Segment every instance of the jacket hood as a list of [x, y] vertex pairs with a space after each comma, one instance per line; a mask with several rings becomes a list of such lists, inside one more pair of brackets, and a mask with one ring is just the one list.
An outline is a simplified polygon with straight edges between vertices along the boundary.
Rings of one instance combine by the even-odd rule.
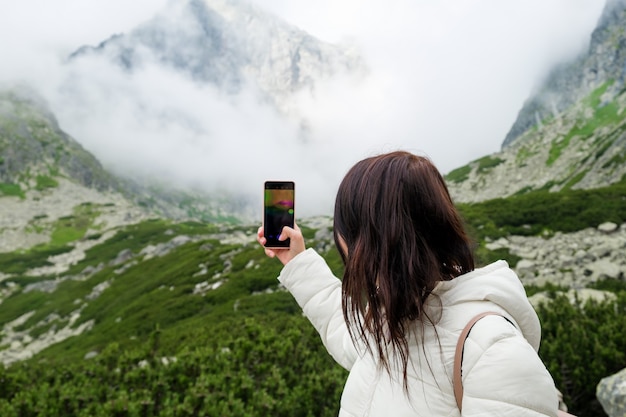
[[508, 265], [507, 261], [501, 260], [475, 270], [449, 281], [440, 282], [432, 293], [438, 296], [445, 310], [454, 312], [454, 316], [466, 318], [468, 322], [474, 315], [486, 311], [495, 311], [501, 313], [511, 319], [536, 351], [539, 347], [541, 333], [540, 322], [534, 309], [527, 298], [525, 290], [517, 275]]

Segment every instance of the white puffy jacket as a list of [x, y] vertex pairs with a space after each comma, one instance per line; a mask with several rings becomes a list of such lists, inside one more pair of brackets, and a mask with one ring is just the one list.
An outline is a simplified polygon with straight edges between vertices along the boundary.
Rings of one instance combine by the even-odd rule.
[[[352, 342], [341, 310], [341, 281], [333, 275], [322, 257], [309, 248], [297, 256], [284, 267], [278, 279], [293, 295], [319, 333], [326, 348], [335, 360], [349, 372], [341, 400], [340, 417], [367, 416], [371, 417], [446, 416], [556, 416], [558, 403], [554, 382], [537, 354], [540, 340], [540, 325], [536, 314], [526, 297], [524, 289], [518, 278], [505, 261], [499, 261], [449, 281], [439, 282], [426, 306], [431, 317], [441, 317], [436, 326], [426, 325], [421, 345], [413, 334], [409, 341], [408, 396], [403, 387], [402, 372], [398, 370], [390, 374], [378, 366], [375, 357], [360, 345]], [[461, 415], [454, 398], [452, 383], [454, 353], [459, 334], [472, 317], [483, 311], [496, 311], [507, 317], [515, 326], [499, 316], [486, 316], [475, 325], [466, 342], [462, 365], [464, 394]]]

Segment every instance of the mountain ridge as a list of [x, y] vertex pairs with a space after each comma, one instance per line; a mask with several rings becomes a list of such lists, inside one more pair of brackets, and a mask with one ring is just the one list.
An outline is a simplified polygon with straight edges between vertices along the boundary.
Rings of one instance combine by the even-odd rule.
[[554, 192], [562, 190], [595, 188], [618, 182], [626, 175], [626, 48], [626, 0], [613, 0], [608, 3], [597, 27], [592, 33], [589, 50], [572, 63], [562, 64], [553, 71], [541, 90], [528, 99], [499, 151], [469, 163], [446, 174], [452, 196], [459, 202], [474, 202], [540, 190]]
[[196, 81], [215, 85], [227, 93], [237, 93], [248, 83], [258, 89], [262, 98], [270, 102], [284, 113], [294, 115], [292, 95], [303, 89], [315, 89], [315, 84], [319, 81], [341, 73], [361, 73], [365, 71], [364, 64], [354, 46], [338, 46], [324, 42], [276, 17], [244, 2], [234, 3], [228, 0], [186, 0], [182, 2], [172, 2], [163, 11], [126, 34], [115, 34], [95, 47], [83, 46], [70, 55], [69, 63], [90, 56], [104, 56], [130, 71], [146, 62], [154, 61], [182, 72]]
[[[105, 191], [119, 186], [118, 180], [107, 172], [98, 161], [75, 140], [60, 129], [57, 119], [42, 98], [29, 87], [19, 86], [12, 89], [0, 91], [0, 150], [3, 161], [0, 165], [0, 181], [17, 183], [21, 182], [28, 187], [27, 182], [32, 181], [34, 172], [41, 176], [56, 175], [68, 175], [83, 185]], [[30, 176], [25, 176], [25, 171], [34, 171]]]
[[556, 117], [599, 87], [608, 80], [612, 79], [616, 81], [616, 94], [626, 79], [626, 68], [624, 64], [626, 57], [626, 36], [623, 28], [626, 21], [626, 0], [608, 0], [594, 30], [591, 34], [588, 49], [571, 62], [559, 64], [551, 71], [537, 92], [529, 97], [522, 107], [513, 125], [502, 143], [502, 150], [510, 145], [519, 137], [532, 128], [542, 125], [544, 121]]

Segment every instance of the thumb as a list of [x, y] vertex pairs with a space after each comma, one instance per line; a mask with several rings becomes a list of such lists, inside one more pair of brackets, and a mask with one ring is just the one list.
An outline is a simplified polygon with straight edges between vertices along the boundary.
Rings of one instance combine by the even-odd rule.
[[278, 238], [279, 241], [283, 241], [294, 236], [295, 231], [296, 230], [288, 226], [284, 226]]

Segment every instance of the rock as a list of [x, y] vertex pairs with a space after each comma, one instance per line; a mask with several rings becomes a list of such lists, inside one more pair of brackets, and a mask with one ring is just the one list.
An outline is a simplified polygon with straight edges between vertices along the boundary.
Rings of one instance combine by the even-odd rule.
[[517, 263], [516, 267], [517, 273], [521, 273], [525, 271], [534, 271], [535, 267], [535, 262], [526, 259], [522, 259]]
[[111, 262], [110, 265], [114, 266], [119, 265], [127, 261], [133, 257], [133, 253], [132, 250], [128, 249], [123, 249], [125, 250], [120, 251], [117, 256], [116, 259]]
[[495, 250], [503, 248], [508, 248], [509, 246], [509, 242], [507, 239], [503, 238], [499, 238], [499, 239], [493, 242], [486, 244], [486, 248], [490, 250]]
[[602, 379], [597, 386], [596, 391], [596, 397], [609, 417], [622, 417], [626, 416], [626, 368], [617, 373]]
[[183, 245], [192, 241], [193, 240], [189, 237], [185, 235], [181, 235], [174, 237], [170, 242], [173, 247], [177, 247]]
[[594, 262], [587, 264], [584, 270], [590, 273], [585, 275], [591, 276], [593, 281], [600, 279], [606, 278], [617, 279], [623, 276], [620, 266], [606, 259], [601, 259]]
[[551, 299], [548, 295], [547, 292], [540, 292], [528, 297], [528, 299], [532, 306], [536, 309], [542, 304], [550, 303]]
[[598, 227], [598, 231], [602, 232], [607, 234], [615, 232], [618, 228], [618, 225], [612, 222], [607, 222], [600, 224]]
[[[611, 292], [592, 289], [571, 289], [565, 293], [561, 292], [557, 294], [565, 294], [572, 304], [576, 303], [577, 301], [583, 304], [589, 300], [592, 299], [597, 302], [612, 301], [616, 299], [616, 295]], [[541, 304], [550, 303], [552, 300], [548, 292], [541, 292], [535, 294], [528, 298], [530, 303], [536, 308]]]
[[322, 228], [317, 230], [314, 236], [314, 240], [317, 241], [329, 241], [334, 240], [334, 238], [332, 228]]
[[220, 280], [212, 283], [207, 282], [209, 281], [204, 281], [195, 285], [193, 292], [193, 294], [198, 294], [203, 296], [209, 291], [214, 290], [218, 288], [222, 285], [223, 285], [225, 281], [224, 280]]
[[[32, 190], [26, 193], [26, 199], [14, 197], [2, 197], [0, 207], [0, 252], [10, 252], [22, 249], [28, 249], [36, 245], [49, 243], [51, 234], [55, 224], [60, 218], [73, 215], [74, 208], [85, 203], [90, 203], [99, 206], [97, 217], [93, 221], [93, 226], [104, 225], [110, 229], [129, 224], [137, 223], [146, 218], [143, 210], [127, 200], [121, 194], [111, 193], [103, 193], [95, 189], [87, 187], [65, 178], [55, 177], [58, 182], [57, 187], [44, 193]], [[122, 217], [122, 213], [131, 212], [130, 219]], [[91, 245], [95, 244], [91, 239], [80, 244]], [[37, 233], [33, 231], [33, 221], [36, 226]]]
[[91, 293], [85, 297], [89, 300], [93, 300], [99, 297], [105, 290], [109, 288], [111, 284], [111, 280], [108, 280], [98, 284], [92, 289]]
[[46, 280], [48, 281], [43, 281], [35, 283], [29, 284], [24, 288], [23, 292], [26, 293], [33, 291], [37, 291], [42, 292], [51, 293], [55, 291], [58, 285], [59, 281], [50, 280]]
[[593, 300], [598, 302], [611, 301], [615, 300], [617, 296], [613, 292], [591, 289], [586, 288], [584, 289], [572, 289], [567, 292], [567, 295], [571, 303], [575, 303], [577, 299], [583, 304], [589, 300]]
[[199, 249], [199, 250], [204, 251], [211, 251], [215, 248], [214, 247], [213, 245], [209, 243], [204, 243]]

